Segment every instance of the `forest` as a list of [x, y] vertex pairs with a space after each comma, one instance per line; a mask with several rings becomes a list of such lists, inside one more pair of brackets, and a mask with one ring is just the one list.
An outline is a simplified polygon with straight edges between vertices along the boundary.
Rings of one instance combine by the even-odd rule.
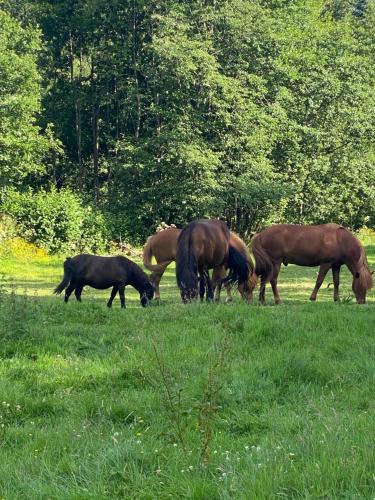
[[68, 250], [103, 250], [111, 240], [141, 244], [161, 222], [181, 226], [197, 217], [219, 217], [245, 238], [272, 222], [311, 223], [337, 222], [353, 230], [375, 227], [375, 2], [368, 0], [0, 0], [0, 208], [2, 226], [53, 253]]

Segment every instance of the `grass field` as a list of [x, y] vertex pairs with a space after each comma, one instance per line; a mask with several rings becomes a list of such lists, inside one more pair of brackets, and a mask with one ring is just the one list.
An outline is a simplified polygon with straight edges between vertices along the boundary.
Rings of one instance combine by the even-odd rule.
[[[277, 498], [310, 499], [375, 499], [375, 291], [370, 292], [366, 306], [357, 306], [352, 298], [349, 272], [342, 272], [341, 304], [332, 303], [332, 290], [323, 285], [316, 304], [307, 301], [318, 270], [292, 267], [282, 268], [280, 279], [281, 306], [275, 307], [268, 287], [266, 307], [244, 305], [236, 293], [234, 306], [202, 304], [182, 306], [176, 287], [173, 268], [169, 269], [161, 285], [162, 304], [141, 309], [136, 291], [127, 290], [127, 310], [120, 310], [118, 297], [111, 311], [106, 308], [109, 291], [84, 290], [81, 305], [72, 300], [65, 306], [62, 297], [51, 296], [51, 290], [61, 279], [63, 258], [24, 254], [4, 253], [0, 259], [0, 272], [3, 276], [0, 297], [0, 499], [98, 499], [113, 498], [156, 499], [173, 498], [216, 499], [270, 499]], [[375, 264], [375, 240], [365, 240], [371, 265]]]

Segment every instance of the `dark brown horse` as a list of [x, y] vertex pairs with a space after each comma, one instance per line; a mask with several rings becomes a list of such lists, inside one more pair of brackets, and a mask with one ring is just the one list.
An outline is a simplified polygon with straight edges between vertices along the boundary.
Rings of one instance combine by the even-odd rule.
[[[176, 257], [177, 245], [178, 238], [181, 230], [175, 227], [169, 227], [160, 231], [149, 237], [143, 251], [143, 263], [146, 269], [153, 271], [149, 278], [155, 289], [155, 299], [160, 300], [160, 291], [159, 287], [161, 279], [166, 269]], [[212, 276], [212, 289], [216, 289], [215, 298], [218, 301], [220, 297], [221, 284], [226, 276], [227, 270], [223, 265], [222, 267], [214, 269]], [[243, 254], [246, 255], [252, 270], [253, 266], [245, 244], [240, 237], [231, 231], [230, 234], [230, 243]], [[233, 299], [231, 295], [231, 285], [229, 281], [225, 286], [227, 295], [226, 303], [231, 303]], [[153, 265], [152, 260], [153, 256], [157, 263]], [[250, 273], [250, 279], [254, 279], [253, 273]]]
[[121, 307], [125, 309], [125, 285], [132, 285], [139, 293], [142, 306], [146, 306], [149, 300], [153, 299], [154, 289], [147, 276], [137, 264], [122, 256], [104, 257], [87, 254], [81, 254], [71, 258], [67, 258], [64, 264], [64, 277], [60, 284], [55, 288], [54, 293], [59, 294], [65, 289], [65, 302], [68, 302], [70, 294], [75, 291], [76, 300], [81, 301], [81, 295], [83, 287], [87, 285], [97, 289], [105, 289], [113, 287], [107, 306], [110, 307], [118, 291], [119, 292]]
[[254, 236], [251, 244], [256, 263], [255, 273], [261, 277], [259, 300], [262, 305], [265, 301], [265, 288], [267, 281], [270, 281], [276, 305], [281, 302], [277, 287], [277, 280], [281, 264], [287, 265], [289, 263], [304, 266], [321, 266], [316, 286], [311, 297], [313, 301], [327, 271], [331, 268], [334, 275], [336, 293], [334, 298], [338, 299], [339, 272], [342, 265], [346, 264], [353, 276], [352, 289], [359, 304], [365, 303], [367, 290], [372, 288], [372, 277], [368, 264], [365, 252], [361, 244], [354, 235], [342, 226], [335, 224], [327, 224], [312, 226], [307, 226], [280, 224], [268, 228]]
[[202, 299], [206, 291], [208, 301], [213, 298], [213, 289], [208, 273], [209, 268], [215, 270], [223, 268], [229, 269], [229, 277], [223, 281], [238, 282], [238, 288], [243, 298], [250, 302], [252, 298], [252, 288], [248, 285], [253, 269], [252, 263], [247, 255], [236, 249], [230, 241], [230, 231], [224, 222], [217, 220], [198, 220], [189, 224], [182, 230], [178, 239], [176, 257], [176, 273], [177, 283], [180, 289], [182, 300], [186, 302], [196, 299], [199, 293]]

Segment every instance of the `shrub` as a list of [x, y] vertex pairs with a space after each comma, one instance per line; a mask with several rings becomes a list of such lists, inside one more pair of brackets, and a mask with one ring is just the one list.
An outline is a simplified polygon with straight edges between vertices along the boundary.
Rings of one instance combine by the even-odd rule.
[[22, 193], [15, 191], [8, 192], [2, 207], [3, 211], [15, 219], [18, 225], [17, 234], [30, 242], [38, 245], [52, 253], [66, 252], [70, 251], [74, 252], [88, 250], [99, 251], [104, 249], [107, 242], [103, 216], [91, 207], [84, 204], [81, 198], [70, 190], [66, 189], [61, 191], [52, 190], [48, 192], [43, 190], [36, 192], [30, 191]]
[[17, 226], [15, 220], [13, 219], [9, 216], [4, 214], [0, 214], [0, 244], [3, 244], [2, 243], [10, 238], [14, 237], [17, 233]]

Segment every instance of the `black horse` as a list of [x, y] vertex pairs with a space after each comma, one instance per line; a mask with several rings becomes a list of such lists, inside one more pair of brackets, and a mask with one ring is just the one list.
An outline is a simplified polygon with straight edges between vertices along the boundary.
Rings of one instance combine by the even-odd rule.
[[70, 294], [75, 291], [76, 300], [81, 301], [81, 295], [83, 287], [87, 285], [97, 289], [106, 289], [113, 286], [107, 305], [110, 308], [117, 292], [119, 292], [121, 304], [121, 308], [125, 308], [125, 285], [132, 285], [140, 294], [140, 300], [143, 307], [147, 305], [148, 301], [152, 299], [154, 294], [154, 289], [147, 276], [138, 265], [123, 256], [105, 257], [86, 254], [81, 254], [71, 258], [67, 258], [64, 264], [64, 277], [60, 284], [55, 288], [54, 293], [59, 294], [65, 289], [65, 302], [68, 302]]

